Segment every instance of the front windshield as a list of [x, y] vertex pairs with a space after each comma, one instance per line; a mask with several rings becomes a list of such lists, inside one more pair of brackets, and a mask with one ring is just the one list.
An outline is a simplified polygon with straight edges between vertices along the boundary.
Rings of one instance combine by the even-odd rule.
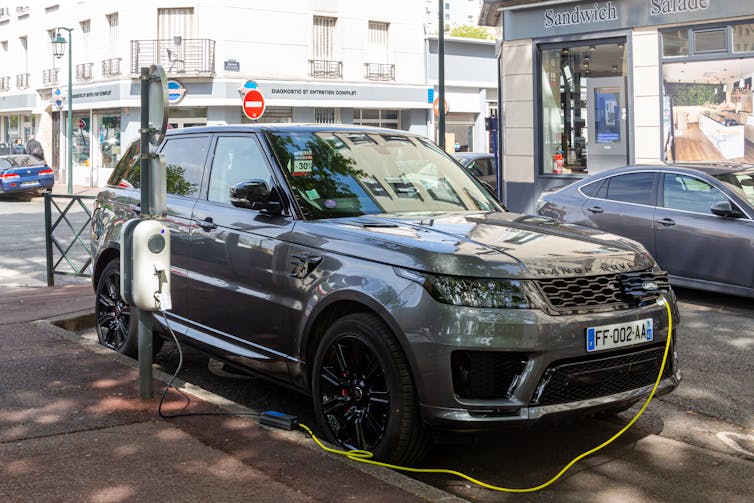
[[728, 188], [737, 193], [743, 198], [749, 202], [749, 204], [754, 205], [754, 169], [748, 169], [741, 171], [714, 175], [714, 177], [724, 183]]
[[268, 138], [306, 219], [412, 212], [455, 211], [503, 211], [491, 195], [435, 145], [426, 139], [401, 134], [355, 131], [307, 131], [303, 132], [268, 133]]

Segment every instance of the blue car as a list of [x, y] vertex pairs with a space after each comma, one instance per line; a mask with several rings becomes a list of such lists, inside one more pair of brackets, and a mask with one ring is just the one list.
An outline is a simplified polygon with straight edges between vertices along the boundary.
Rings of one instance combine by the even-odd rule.
[[10, 155], [0, 156], [0, 193], [6, 193], [23, 192], [32, 193], [51, 192], [54, 184], [54, 177], [53, 170], [42, 160], [32, 155], [20, 154], [15, 155]]

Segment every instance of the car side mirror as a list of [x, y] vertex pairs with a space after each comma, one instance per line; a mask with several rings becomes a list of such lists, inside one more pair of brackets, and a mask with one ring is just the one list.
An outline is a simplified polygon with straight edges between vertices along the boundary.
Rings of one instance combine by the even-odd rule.
[[282, 212], [282, 204], [275, 189], [271, 190], [267, 183], [263, 180], [259, 179], [252, 179], [237, 183], [230, 188], [230, 203], [236, 207], [261, 211], [277, 215]]
[[732, 205], [730, 201], [726, 200], [724, 201], [720, 201], [711, 205], [710, 210], [713, 214], [721, 217], [734, 218], [742, 218], [744, 215], [738, 208]]

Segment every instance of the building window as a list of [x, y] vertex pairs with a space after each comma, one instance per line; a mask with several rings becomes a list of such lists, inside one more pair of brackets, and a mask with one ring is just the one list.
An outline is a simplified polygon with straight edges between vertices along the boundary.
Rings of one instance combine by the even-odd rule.
[[624, 81], [627, 73], [625, 61], [625, 43], [621, 41], [604, 42], [606, 43], [540, 48], [541, 75], [540, 90], [540, 107], [542, 130], [540, 154], [543, 174], [586, 174], [589, 170], [587, 157], [590, 139], [599, 145], [610, 144], [611, 155], [623, 156], [622, 164], [627, 163], [627, 149], [626, 135], [625, 90], [622, 84], [615, 83]]
[[89, 60], [90, 33], [91, 31], [91, 20], [85, 20], [80, 22], [80, 25], [82, 33], [81, 40], [82, 54], [82, 58], [85, 62]]
[[747, 52], [754, 52], [754, 23], [743, 23], [745, 24], [733, 25], [733, 46], [732, 48], [734, 53]]
[[338, 117], [338, 111], [334, 108], [314, 108], [314, 122], [318, 124], [333, 124], [339, 122]]
[[663, 49], [663, 57], [687, 56], [689, 53], [689, 43], [688, 30], [675, 30], [662, 33]]
[[392, 129], [400, 129], [400, 114], [398, 110], [364, 109], [354, 109], [353, 124], [360, 125], [389, 128]]
[[388, 32], [389, 24], [383, 22], [369, 21], [368, 62], [371, 63], [388, 63]]
[[113, 13], [106, 16], [108, 24], [109, 30], [109, 53], [110, 57], [117, 57], [119, 53], [118, 47], [119, 31], [119, 18], [118, 13]]
[[331, 60], [335, 59], [334, 54], [334, 45], [336, 18], [318, 16], [314, 16], [313, 23], [313, 58], [316, 60]]

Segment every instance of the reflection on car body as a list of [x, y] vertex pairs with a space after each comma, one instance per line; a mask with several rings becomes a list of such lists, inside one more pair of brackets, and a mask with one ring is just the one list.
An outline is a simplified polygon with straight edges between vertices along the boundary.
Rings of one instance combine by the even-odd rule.
[[[255, 371], [312, 395], [319, 428], [333, 443], [375, 451], [377, 457], [403, 463], [415, 462], [429, 448], [431, 428], [470, 430], [524, 423], [565, 412], [618, 411], [647, 395], [655, 379], [667, 335], [666, 309], [655, 302], [660, 295], [676, 307], [667, 279], [641, 245], [616, 236], [557, 223], [547, 218], [507, 213], [486, 190], [434, 143], [420, 136], [391, 130], [354, 126], [276, 125], [194, 127], [170, 132], [159, 149], [174, 168], [169, 186], [167, 223], [171, 232], [173, 309], [166, 314], [181, 340], [239, 368]], [[138, 146], [131, 146], [117, 166], [107, 188], [98, 196], [93, 216], [92, 243], [100, 342], [126, 354], [135, 354], [135, 324], [117, 295], [119, 225], [133, 216], [139, 197]], [[617, 345], [587, 352], [587, 329], [617, 324], [625, 326], [652, 319], [653, 340], [618, 340]], [[672, 356], [659, 388], [664, 394], [679, 383], [677, 360]], [[574, 378], [594, 371], [595, 365], [602, 369], [600, 382]]]

